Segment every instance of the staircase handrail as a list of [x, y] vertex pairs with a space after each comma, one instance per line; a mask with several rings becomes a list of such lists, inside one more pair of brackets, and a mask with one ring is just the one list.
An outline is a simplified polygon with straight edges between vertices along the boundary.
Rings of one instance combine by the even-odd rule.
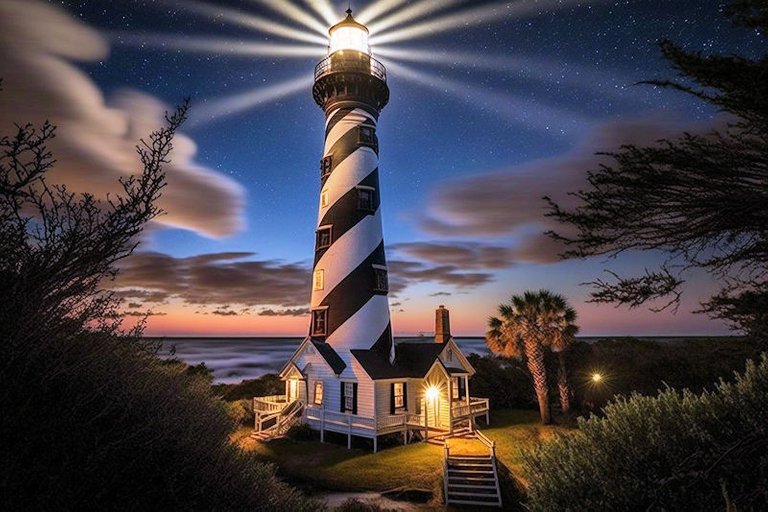
[[447, 439], [444, 444], [444, 448], [443, 455], [444, 453], [443, 462], [443, 466], [444, 472], [443, 470], [444, 480], [444, 490], [445, 502], [447, 506], [449, 497], [448, 491], [449, 477], [448, 468], [449, 448]]
[[491, 456], [494, 460], [496, 457], [496, 443], [475, 427], [475, 433], [477, 437], [482, 443], [488, 447], [491, 453]]

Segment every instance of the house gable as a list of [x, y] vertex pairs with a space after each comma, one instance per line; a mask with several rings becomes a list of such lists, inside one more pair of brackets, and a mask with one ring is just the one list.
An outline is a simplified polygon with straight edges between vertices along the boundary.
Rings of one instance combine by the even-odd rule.
[[[456, 343], [452, 337], [444, 345], [444, 347], [439, 357], [449, 373], [468, 373], [471, 377], [476, 371]], [[463, 370], [463, 372], [459, 372], [456, 370]], [[448, 357], [449, 353], [452, 357]]]

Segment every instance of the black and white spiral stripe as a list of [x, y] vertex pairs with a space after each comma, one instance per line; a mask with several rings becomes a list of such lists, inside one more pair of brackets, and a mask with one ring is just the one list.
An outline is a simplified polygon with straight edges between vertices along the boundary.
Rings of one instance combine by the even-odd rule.
[[[326, 342], [341, 350], [374, 348], [391, 356], [392, 342], [387, 294], [374, 291], [375, 276], [374, 268], [386, 269], [381, 216], [377, 149], [361, 141], [360, 128], [364, 125], [375, 129], [378, 113], [358, 103], [333, 109], [327, 113], [324, 157], [332, 156], [331, 173], [323, 180], [317, 225], [318, 229], [331, 226], [331, 246], [316, 251], [313, 271], [323, 270], [323, 288], [318, 290], [313, 286], [311, 305], [312, 309], [327, 308]], [[358, 209], [358, 186], [373, 189], [373, 208], [369, 210]], [[322, 195], [327, 197], [324, 207]]]

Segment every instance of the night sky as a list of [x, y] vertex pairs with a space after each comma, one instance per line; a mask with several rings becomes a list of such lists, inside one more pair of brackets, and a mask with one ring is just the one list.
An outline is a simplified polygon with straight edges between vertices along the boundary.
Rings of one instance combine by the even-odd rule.
[[[390, 299], [396, 335], [432, 330], [436, 305], [449, 306], [456, 334], [481, 334], [496, 305], [511, 294], [544, 287], [567, 295], [579, 312], [583, 335], [725, 333], [727, 328], [690, 312], [717, 287], [704, 276], [692, 274], [678, 314], [584, 304], [590, 289], [580, 284], [602, 276], [604, 268], [635, 275], [659, 262], [657, 254], [629, 254], [615, 260], [557, 261], [558, 248], [541, 233], [555, 226], [544, 216], [543, 194], [561, 199], [584, 183], [584, 173], [601, 161], [592, 154], [628, 142], [646, 143], [687, 129], [704, 130], [722, 121], [712, 109], [679, 93], [634, 83], [641, 80], [674, 76], [655, 43], [668, 37], [689, 51], [751, 54], [758, 46], [758, 34], [729, 26], [720, 2], [675, 0], [495, 2], [489, 1], [352, 1], [355, 15], [388, 3], [392, 9], [370, 21], [373, 55], [386, 63], [392, 99], [381, 115], [379, 130], [384, 231], [393, 289]], [[14, 55], [22, 64], [56, 58], [91, 82], [90, 95], [129, 119], [146, 111], [130, 101], [158, 108], [157, 100], [170, 107], [190, 95], [194, 107], [185, 129], [188, 169], [179, 169], [180, 180], [169, 180], [168, 216], [152, 227], [137, 255], [125, 263], [121, 286], [130, 312], [153, 310], [149, 334], [304, 334], [306, 327], [324, 119], [311, 97], [311, 73], [326, 51], [321, 42], [323, 2], [292, 1], [296, 9], [278, 12], [285, 1], [24, 1], [6, 3], [4, 24], [33, 25], [37, 33], [19, 30], [18, 38], [0, 37], [0, 56]], [[7, 58], [0, 68], [5, 80], [3, 126], [43, 115], [44, 98], [73, 83], [62, 69], [9, 64]], [[61, 149], [73, 164], [62, 176], [86, 190], [98, 167], [76, 165], [87, 149], [65, 147]], [[97, 151], [99, 132], [82, 122], [59, 120], [60, 129], [83, 130], [95, 141], [87, 151]], [[120, 137], [144, 136], [153, 125], [130, 121]], [[34, 79], [45, 85], [34, 102], [19, 91]], [[72, 107], [45, 114], [52, 118], [90, 118]], [[288, 16], [314, 17], [313, 30]], [[338, 20], [348, 5], [333, 1]], [[387, 19], [415, 12], [388, 28]], [[92, 34], [80, 42], [66, 31]], [[187, 186], [185, 171], [194, 173], [194, 183]], [[102, 46], [100, 51], [88, 52], [88, 45]], [[77, 96], [83, 87], [68, 87]]]

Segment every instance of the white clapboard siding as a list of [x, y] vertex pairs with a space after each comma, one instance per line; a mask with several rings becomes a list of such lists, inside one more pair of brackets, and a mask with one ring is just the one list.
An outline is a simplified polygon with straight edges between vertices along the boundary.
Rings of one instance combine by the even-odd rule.
[[314, 383], [318, 380], [323, 380], [323, 405], [328, 411], [340, 412], [340, 382], [356, 382], [358, 386], [358, 406], [357, 410], [358, 416], [373, 418], [373, 382], [368, 376], [356, 360], [349, 352], [340, 350], [339, 355], [345, 362], [347, 366], [340, 376], [336, 376], [325, 360], [310, 343], [300, 353], [294, 360], [296, 365], [307, 377], [309, 404], [314, 403]]
[[391, 382], [382, 382], [380, 381], [375, 383], [377, 398], [376, 409], [377, 407], [377, 417], [382, 418], [390, 415], [391, 387]]

